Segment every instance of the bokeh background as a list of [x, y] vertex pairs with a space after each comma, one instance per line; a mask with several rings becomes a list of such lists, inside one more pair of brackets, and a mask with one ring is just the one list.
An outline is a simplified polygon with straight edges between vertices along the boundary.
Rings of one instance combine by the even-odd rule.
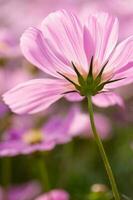
[[[111, 199], [110, 196], [98, 197], [96, 185], [99, 183], [98, 191], [108, 191], [109, 183], [97, 147], [93, 138], [89, 127], [81, 128], [80, 133], [74, 133], [69, 140], [57, 145], [50, 151], [35, 152], [25, 155], [7, 156], [1, 156], [0, 161], [0, 200], [4, 200], [2, 196], [3, 191], [9, 192], [9, 188], [14, 187], [18, 187], [19, 193], [22, 197], [17, 197], [11, 200], [30, 200], [35, 198], [39, 194], [45, 192], [45, 185], [42, 179], [41, 169], [39, 164], [42, 157], [45, 161], [51, 189], [57, 188], [61, 188], [67, 191], [70, 195], [72, 200], [85, 200], [83, 199], [98, 200]], [[45, 77], [43, 73], [29, 63], [23, 56], [19, 47], [19, 43], [20, 37], [24, 30], [30, 26], [39, 27], [42, 20], [51, 12], [61, 9], [66, 9], [75, 12], [81, 20], [85, 20], [89, 14], [101, 11], [107, 12], [118, 17], [120, 24], [119, 41], [133, 34], [133, 1], [131, 0], [44, 0], [0, 0], [0, 95], [17, 84], [36, 77]], [[100, 118], [97, 122], [105, 148], [107, 153], [121, 193], [133, 200], [133, 110], [133, 98], [132, 91], [133, 84], [126, 87], [119, 88], [117, 91], [123, 98], [125, 102], [125, 109], [115, 106], [104, 109], [95, 107], [95, 112], [100, 113], [104, 119]], [[80, 110], [76, 120], [72, 122], [73, 129], [80, 124], [85, 124], [83, 114], [87, 112], [87, 105], [85, 100], [81, 103], [70, 103], [64, 99], [55, 104], [49, 109], [33, 116], [20, 116], [13, 114], [3, 102], [0, 96], [0, 134], [1, 142], [6, 136], [10, 136], [11, 132], [16, 133], [20, 133], [29, 130], [40, 130], [54, 115], [55, 119], [59, 113], [65, 118], [72, 109], [75, 108]], [[104, 188], [100, 184], [104, 184]], [[34, 196], [30, 196], [31, 192]], [[23, 193], [25, 197], [22, 199]]]

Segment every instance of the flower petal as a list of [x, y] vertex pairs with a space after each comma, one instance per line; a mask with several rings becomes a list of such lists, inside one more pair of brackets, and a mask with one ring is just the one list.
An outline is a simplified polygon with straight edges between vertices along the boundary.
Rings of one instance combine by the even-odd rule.
[[55, 49], [53, 45], [49, 43], [47, 39], [44, 39], [43, 33], [38, 29], [31, 27], [25, 31], [21, 38], [21, 44], [20, 42], [21, 49], [24, 55], [32, 64], [36, 66], [40, 69], [46, 73], [51, 75], [55, 77], [62, 78], [57, 72], [59, 71], [61, 73], [74, 75], [74, 72], [69, 65], [70, 65], [70, 62], [58, 52]]
[[128, 70], [122, 73], [115, 75], [112, 80], [121, 79], [121, 80], [114, 82], [110, 83], [104, 86], [106, 87], [104, 87], [107, 91], [109, 89], [113, 89], [124, 86], [124, 85], [131, 84], [133, 81], [133, 69], [129, 69], [131, 70]]
[[[90, 132], [90, 127], [89, 118], [88, 114], [85, 113], [81, 111], [80, 107], [73, 107], [73, 117], [71, 125], [69, 130], [69, 134], [74, 137], [74, 136], [83, 135], [84, 135], [85, 132], [87, 132], [87, 133]], [[89, 129], [88, 127], [89, 124]], [[86, 130], [87, 128], [87, 131]]]
[[30, 154], [37, 151], [47, 151], [52, 150], [55, 146], [55, 142], [53, 141], [47, 141], [43, 143], [39, 144], [30, 145], [29, 143], [29, 145], [24, 143], [20, 140], [21, 141], [17, 140], [8, 140], [10, 141], [6, 141], [0, 142], [0, 157], [11, 156], [11, 157], [14, 156], [18, 155], [23, 154], [23, 155]]
[[63, 190], [59, 189], [56, 189], [52, 190], [44, 194], [43, 194], [35, 199], [36, 200], [69, 200], [70, 198], [69, 199], [69, 194]]
[[86, 55], [88, 63], [89, 66], [91, 61], [92, 56], [94, 56], [95, 51], [94, 46], [94, 42], [92, 37], [87, 27], [88, 26], [84, 26], [84, 30], [83, 34], [84, 40], [84, 48]]
[[[79, 135], [84, 137], [85, 136], [90, 137], [92, 134], [93, 136], [92, 132], [89, 117], [89, 115], [81, 110], [80, 109], [79, 107], [74, 107], [73, 112], [73, 117], [69, 131], [69, 134], [74, 137]], [[106, 138], [106, 136], [108, 136], [111, 129], [111, 127], [109, 119], [105, 116], [101, 114], [95, 113], [94, 116], [96, 124], [97, 129], [98, 129], [100, 134], [102, 138]]]
[[13, 112], [20, 114], [24, 113], [28, 113], [30, 114], [38, 112], [47, 108], [53, 103], [62, 97], [63, 97], [63, 92], [65, 92], [69, 90], [69, 83], [65, 82], [67, 81], [52, 79], [34, 79], [36, 80], [31, 80], [22, 84], [20, 84], [14, 88], [3, 95], [3, 98], [6, 104], [9, 105], [9, 106]]
[[133, 65], [133, 36], [131, 36], [129, 37], [123, 41], [117, 46], [108, 63], [106, 67], [106, 69], [111, 68], [113, 68], [115, 73], [122, 73], [122, 72], [130, 69]]
[[61, 115], [58, 115], [54, 116], [48, 120], [48, 121], [44, 126], [42, 129], [43, 133], [44, 132], [46, 142], [47, 141], [54, 141], [56, 145], [57, 144], [62, 144], [68, 142], [72, 139], [72, 137], [69, 133], [69, 129], [71, 126], [73, 118], [73, 111], [71, 108], [70, 111], [68, 113], [65, 117]]
[[105, 71], [108, 71], [112, 69], [113, 71], [114, 76], [113, 77], [114, 81], [116, 79], [124, 78], [123, 80], [110, 84], [109, 85], [110, 88], [119, 87], [123, 85], [124, 85], [128, 84], [132, 82], [133, 66], [133, 35], [122, 42], [117, 46], [108, 63], [105, 69]]
[[81, 72], [88, 71], [87, 59], [86, 58], [83, 45], [83, 28], [80, 22], [75, 15], [70, 12], [68, 12], [64, 10], [60, 11], [59, 11], [52, 13], [45, 18], [42, 24], [42, 31], [44, 35], [44, 37], [48, 39], [53, 45], [57, 51], [61, 53], [64, 57], [68, 59], [70, 63], [73, 62], [78, 65], [80, 73]]
[[81, 101], [85, 98], [82, 96], [77, 92], [78, 93], [74, 92], [72, 93], [65, 94], [65, 98], [69, 101], [73, 102], [77, 101]]
[[106, 107], [116, 105], [118, 105], [124, 108], [124, 103], [121, 97], [116, 94], [112, 92], [107, 92], [109, 93], [104, 93], [98, 94], [92, 98], [94, 104], [100, 107]]
[[89, 31], [93, 40], [95, 50], [94, 59], [94, 63], [93, 61], [94, 67], [94, 73], [98, 73], [102, 66], [106, 63], [114, 48], [117, 42], [118, 38], [118, 20], [115, 18], [106, 13], [97, 13], [99, 14], [90, 16], [87, 25]]

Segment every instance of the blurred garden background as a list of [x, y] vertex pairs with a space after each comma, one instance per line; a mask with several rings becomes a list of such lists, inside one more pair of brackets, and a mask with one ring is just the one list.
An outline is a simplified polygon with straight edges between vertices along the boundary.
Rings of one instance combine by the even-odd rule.
[[[46, 200], [109, 200], [113, 199], [108, 179], [96, 144], [92, 135], [89, 119], [87, 112], [87, 102], [85, 98], [82, 102], [70, 102], [63, 98], [49, 108], [36, 114], [30, 115], [18, 115], [13, 113], [4, 103], [0, 96], [0, 200], [31, 200], [35, 199], [40, 200], [38, 196], [52, 190], [61, 189], [67, 192], [70, 197], [47, 198]], [[40, 77], [46, 77], [43, 73], [25, 59], [21, 52], [19, 45], [20, 38], [25, 29], [31, 26], [39, 27], [43, 19], [51, 12], [61, 9], [69, 10], [73, 12], [83, 21], [90, 15], [100, 11], [107, 12], [118, 17], [120, 23], [119, 42], [133, 34], [133, 0], [114, 0], [110, 1], [106, 0], [0, 0], [0, 95], [18, 84], [28, 80]], [[101, 108], [94, 106], [96, 123], [116, 179], [119, 190], [125, 200], [133, 199], [133, 98], [132, 89], [133, 85], [130, 84], [124, 87], [120, 87], [116, 92], [124, 99], [125, 106], [121, 107], [116, 105], [106, 108]], [[43, 139], [44, 146], [38, 147], [36, 142], [40, 143]], [[51, 136], [56, 141], [51, 141]], [[48, 144], [46, 139], [50, 140]]]

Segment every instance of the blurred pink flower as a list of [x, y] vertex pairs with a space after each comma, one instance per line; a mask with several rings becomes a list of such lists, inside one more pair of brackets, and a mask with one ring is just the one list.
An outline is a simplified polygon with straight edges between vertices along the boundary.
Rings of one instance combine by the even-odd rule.
[[[58, 9], [65, 8], [71, 10], [76, 10], [77, 4], [78, 4], [76, 1], [70, 0], [65, 1], [59, 0], [58, 1], [54, 0], [24, 0], [22, 1], [15, 0], [11, 1], [3, 1], [3, 3], [0, 3], [1, 10], [0, 15], [1, 28], [0, 33], [0, 57], [7, 57], [5, 58], [13, 57], [17, 57], [21, 55], [22, 56], [19, 46], [19, 39], [24, 30], [30, 26], [35, 26], [40, 27], [40, 24], [43, 19], [51, 12]], [[26, 21], [25, 18], [25, 14], [26, 16]]]
[[117, 18], [113, 17], [106, 13], [99, 13], [95, 15], [91, 15], [84, 25], [82, 25], [77, 17], [73, 14], [64, 10], [52, 13], [45, 18], [41, 26], [41, 30], [32, 27], [25, 31], [21, 38], [21, 48], [24, 55], [31, 63], [49, 75], [53, 78], [31, 80], [17, 86], [3, 95], [5, 103], [15, 112], [20, 114], [25, 113], [33, 114], [47, 108], [52, 104], [61, 98], [67, 96], [68, 99], [76, 100], [80, 100], [84, 98], [84, 96], [91, 95], [93, 96], [93, 103], [98, 106], [105, 107], [117, 104], [123, 107], [123, 100], [115, 93], [112, 90], [116, 88], [130, 83], [133, 81], [132, 77], [133, 67], [132, 69], [133, 59], [133, 37], [131, 36], [116, 46], [118, 39], [118, 22]]
[[[75, 106], [70, 108], [67, 114], [59, 114], [55, 116], [50, 117], [40, 128], [36, 129], [34, 123], [35, 121], [33, 117], [31, 118], [24, 116], [20, 118], [16, 117], [12, 118], [11, 126], [7, 130], [2, 136], [0, 143], [0, 157], [7, 156], [15, 156], [21, 154], [29, 154], [33, 152], [40, 151], [47, 151], [52, 150], [55, 146], [59, 144], [63, 144], [71, 141], [74, 137], [78, 136], [83, 137], [91, 137], [91, 128], [89, 119], [88, 115], [81, 110], [80, 107]], [[110, 136], [111, 125], [109, 119], [103, 115], [95, 113], [95, 118], [97, 127], [102, 138], [105, 139]]]
[[97, 0], [90, 0], [88, 1], [87, 1], [81, 4], [78, 15], [83, 23], [87, 20], [89, 15], [93, 15], [93, 13], [101, 12], [105, 11], [105, 6], [106, 8], [104, 1], [104, 0], [101, 1]]
[[19, 48], [17, 39], [13, 36], [15, 35], [11, 33], [10, 29], [2, 28], [4, 29], [0, 29], [0, 58], [8, 58], [20, 56], [21, 54], [20, 48]]
[[[28, 80], [28, 79], [32, 77], [23, 67], [18, 67], [17, 69], [16, 65], [20, 65], [21, 62], [15, 59], [16, 60], [10, 61], [5, 66], [1, 68], [0, 69], [0, 95], [1, 95], [5, 92], [13, 87], [17, 84], [21, 83]], [[5, 106], [4, 101], [3, 103], [2, 98], [0, 98], [0, 117], [5, 116], [3, 115], [9, 111], [8, 106]]]
[[34, 126], [33, 121], [30, 128], [30, 119], [28, 120], [25, 116], [22, 122], [22, 117], [21, 120], [21, 126], [18, 126], [14, 120], [14, 126], [12, 122], [12, 127], [11, 127], [4, 133], [1, 141], [0, 142], [0, 155], [1, 157], [8, 156], [15, 156], [21, 154], [30, 154], [37, 151], [49, 151], [53, 149], [57, 144], [63, 144], [68, 142], [71, 141], [72, 137], [73, 137], [69, 132], [70, 127], [74, 117], [75, 111], [73, 113], [73, 108], [72, 110], [70, 109], [66, 116], [58, 115], [50, 117], [46, 123], [41, 127], [37, 129]]
[[[1, 94], [15, 86], [15, 85], [23, 82], [28, 80], [28, 79], [32, 77], [33, 76], [29, 74], [24, 68], [25, 67], [17, 67], [13, 66], [16, 65], [15, 62], [17, 63], [17, 61], [14, 61], [14, 62], [7, 65], [3, 68], [0, 69], [0, 94]], [[18, 62], [18, 66], [20, 63], [21, 62]]]
[[12, 200], [31, 200], [40, 194], [41, 190], [41, 189], [40, 185], [36, 182], [29, 182], [31, 183], [27, 183], [23, 185], [18, 186], [14, 186], [10, 187], [6, 192], [3, 188], [0, 188], [0, 200], [5, 200], [3, 199]]
[[63, 190], [59, 189], [54, 189], [56, 190], [53, 190], [40, 196], [41, 197], [38, 197], [34, 200], [69, 200], [69, 194]]
[[118, 16], [120, 23], [120, 40], [129, 36], [132, 34], [133, 34], [133, 28], [132, 30], [133, 22], [133, 1], [129, 0], [113, 0], [111, 1], [105, 0], [105, 5], [111, 13]]
[[[72, 137], [77, 136], [84, 137], [88, 137], [92, 136], [92, 132], [89, 118], [88, 114], [84, 112], [78, 107], [74, 107], [73, 110], [73, 118], [71, 122], [70, 128], [69, 129], [69, 133]], [[94, 115], [97, 128], [102, 139], [106, 139], [110, 137], [111, 133], [111, 123], [109, 119], [104, 115], [103, 114], [95, 113]]]
[[[64, 1], [60, 0], [56, 1], [58, 0], [26, 0], [20, 1], [16, 0], [10, 1], [4, 1], [2, 5], [1, 3], [1, 9], [0, 18], [2, 22], [4, 22], [3, 26], [5, 27], [9, 27], [17, 36], [21, 34], [22, 34], [23, 31], [30, 26], [37, 26], [39, 27], [42, 20], [51, 12], [56, 11], [54, 10], [65, 8], [65, 9], [74, 10], [76, 9], [76, 4], [78, 7], [78, 1], [70, 0]], [[26, 19], [25, 21], [25, 17], [26, 15]], [[12, 15], [9, 14], [12, 13]]]

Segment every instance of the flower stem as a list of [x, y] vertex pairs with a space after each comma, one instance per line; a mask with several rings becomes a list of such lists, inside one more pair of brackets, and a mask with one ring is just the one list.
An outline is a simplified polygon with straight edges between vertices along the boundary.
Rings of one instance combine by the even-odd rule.
[[1, 168], [2, 167], [1, 171], [2, 171], [1, 177], [2, 181], [2, 184], [4, 188], [3, 194], [3, 198], [4, 200], [8, 200], [8, 190], [11, 183], [11, 158], [9, 157], [4, 157], [2, 160], [2, 164]]
[[50, 187], [48, 174], [44, 159], [43, 155], [39, 155], [37, 161], [38, 168], [39, 172], [38, 170], [40, 178], [42, 185], [42, 187], [45, 192], [49, 191]]
[[106, 169], [112, 190], [115, 200], [120, 200], [119, 192], [118, 191], [114, 176], [110, 165], [105, 151], [101, 140], [98, 133], [97, 132], [94, 120], [94, 116], [92, 103], [91, 96], [89, 96], [87, 97], [88, 101], [88, 108], [89, 112], [90, 120], [91, 125], [94, 137], [99, 149], [100, 153]]
[[11, 174], [11, 161], [10, 157], [5, 157], [4, 159], [3, 157], [2, 164], [2, 179], [4, 188], [7, 189], [8, 188], [10, 184]]

